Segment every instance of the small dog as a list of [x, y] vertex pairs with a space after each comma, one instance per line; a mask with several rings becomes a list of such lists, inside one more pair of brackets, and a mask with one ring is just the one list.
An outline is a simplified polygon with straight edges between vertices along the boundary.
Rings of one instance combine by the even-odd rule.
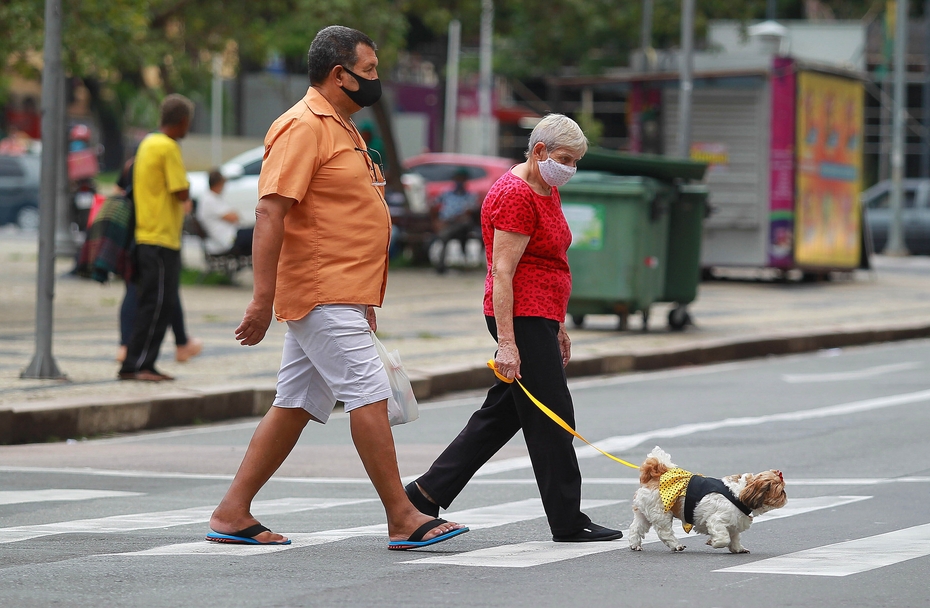
[[782, 473], [775, 469], [754, 475], [749, 473], [728, 476], [722, 479], [705, 478], [700, 475], [693, 475], [677, 467], [666, 452], [657, 446], [649, 454], [640, 468], [640, 486], [635, 493], [632, 505], [634, 518], [629, 530], [628, 539], [632, 550], [641, 551], [644, 536], [653, 525], [659, 537], [672, 551], [678, 552], [686, 549], [676, 537], [672, 529], [673, 516], [681, 521], [686, 533], [693, 527], [700, 533], [710, 535], [707, 544], [715, 548], [728, 547], [731, 553], [750, 553], [740, 543], [740, 533], [751, 527], [752, 517], [784, 506], [787, 501]]

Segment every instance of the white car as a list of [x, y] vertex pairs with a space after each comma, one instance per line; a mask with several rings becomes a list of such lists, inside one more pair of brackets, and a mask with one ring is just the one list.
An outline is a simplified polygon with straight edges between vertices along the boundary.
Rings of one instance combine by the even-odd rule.
[[[242, 153], [236, 156], [221, 166], [220, 170], [227, 180], [222, 196], [225, 201], [233, 207], [240, 217], [240, 226], [245, 227], [253, 226], [255, 222], [255, 211], [258, 201], [258, 183], [264, 152], [264, 147], [260, 146]], [[208, 190], [208, 172], [202, 171], [188, 172], [188, 178], [190, 185], [190, 195], [195, 204], [203, 193]]]
[[[222, 165], [220, 170], [227, 180], [222, 195], [223, 199], [233, 207], [240, 217], [240, 227], [254, 227], [255, 219], [254, 213], [258, 202], [258, 183], [265, 147], [260, 146], [242, 153]], [[426, 200], [426, 188], [424, 178], [414, 173], [403, 173], [401, 179], [411, 211], [424, 213], [428, 211]], [[209, 188], [207, 171], [188, 172], [188, 178], [190, 185], [189, 193], [196, 206], [198, 199]], [[389, 196], [389, 203], [394, 210], [394, 199]]]

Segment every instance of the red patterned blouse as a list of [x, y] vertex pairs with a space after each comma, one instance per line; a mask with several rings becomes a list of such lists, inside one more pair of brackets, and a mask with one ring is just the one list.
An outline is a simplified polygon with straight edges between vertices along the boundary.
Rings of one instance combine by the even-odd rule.
[[485, 285], [484, 314], [493, 317], [493, 278], [491, 274], [491, 265], [493, 257], [493, 239], [495, 230], [529, 235], [530, 239], [516, 269], [513, 281], [514, 303], [512, 315], [541, 317], [564, 322], [571, 289], [571, 276], [566, 253], [573, 237], [562, 211], [558, 189], [553, 187], [551, 196], [537, 195], [525, 181], [508, 170], [490, 189], [481, 207], [481, 228], [487, 256], [488, 272]]

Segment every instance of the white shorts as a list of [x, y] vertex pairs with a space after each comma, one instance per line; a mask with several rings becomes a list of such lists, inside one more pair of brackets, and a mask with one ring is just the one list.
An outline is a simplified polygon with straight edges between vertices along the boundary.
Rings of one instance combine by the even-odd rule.
[[343, 402], [345, 412], [386, 399], [392, 395], [388, 377], [372, 340], [368, 323], [365, 317], [366, 305], [331, 304], [316, 307], [305, 317], [297, 321], [287, 321], [288, 331], [285, 336], [281, 366], [277, 379], [276, 396], [272, 406], [287, 408], [303, 408], [322, 424], [327, 421], [337, 400]]

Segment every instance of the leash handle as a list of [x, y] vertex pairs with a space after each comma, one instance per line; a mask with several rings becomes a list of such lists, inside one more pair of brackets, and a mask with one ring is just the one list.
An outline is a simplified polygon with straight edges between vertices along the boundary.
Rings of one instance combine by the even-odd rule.
[[632, 464], [617, 457], [599, 448], [591, 443], [570, 426], [558, 415], [533, 396], [519, 380], [508, 378], [500, 373], [496, 368], [494, 359], [489, 359], [487, 365], [495, 374], [497, 378], [504, 382], [509, 384], [515, 381], [533, 403], [544, 413], [557, 424], [562, 428], [583, 442], [609, 458], [630, 468], [639, 469], [637, 465]]

